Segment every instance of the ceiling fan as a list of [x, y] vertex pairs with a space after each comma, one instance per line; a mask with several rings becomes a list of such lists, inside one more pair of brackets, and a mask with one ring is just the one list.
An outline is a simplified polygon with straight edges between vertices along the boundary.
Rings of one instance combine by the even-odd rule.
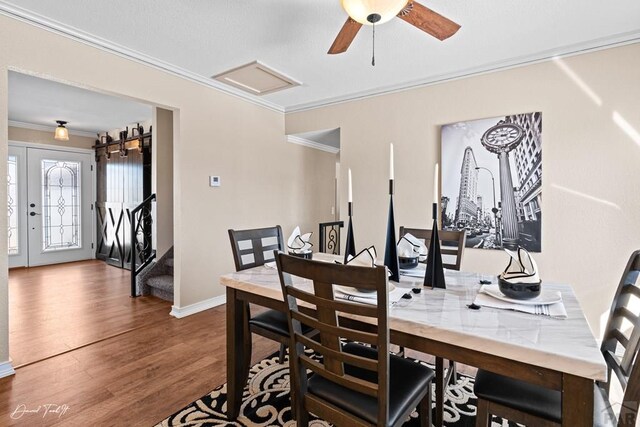
[[387, 22], [396, 16], [401, 19], [433, 36], [440, 40], [445, 40], [457, 32], [461, 26], [454, 22], [417, 2], [412, 0], [341, 0], [342, 6], [349, 16], [327, 54], [339, 54], [346, 51], [363, 25], [377, 25]]

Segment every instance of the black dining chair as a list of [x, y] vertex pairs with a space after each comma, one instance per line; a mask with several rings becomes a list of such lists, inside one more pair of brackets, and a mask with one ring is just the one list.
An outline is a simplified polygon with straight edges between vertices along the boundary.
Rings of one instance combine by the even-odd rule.
[[[413, 361], [389, 354], [388, 293], [388, 278], [386, 266], [360, 267], [306, 260], [278, 253], [276, 259], [284, 298], [287, 305], [290, 325], [292, 393], [294, 398], [297, 426], [308, 426], [310, 412], [334, 425], [341, 426], [401, 426], [417, 406], [422, 427], [431, 426], [431, 385], [434, 373], [431, 369]], [[346, 285], [377, 292], [377, 306], [334, 299], [334, 285]], [[317, 340], [308, 339], [302, 332], [303, 325], [320, 331]], [[338, 313], [366, 318], [374, 325], [344, 320]], [[305, 287], [295, 285], [292, 276], [308, 280]], [[323, 358], [314, 357], [304, 349], [312, 350]]]
[[[274, 250], [284, 250], [285, 246], [282, 228], [278, 225], [273, 227], [254, 229], [238, 230], [228, 229], [236, 270], [240, 271], [264, 265], [267, 262], [274, 261]], [[289, 339], [288, 323], [286, 314], [276, 310], [268, 309], [252, 317], [248, 312], [250, 331], [256, 334], [280, 343], [279, 362], [283, 364]], [[310, 333], [311, 329], [305, 329], [305, 333]]]
[[[608, 379], [606, 383], [595, 383], [594, 388], [594, 424], [598, 426], [636, 426], [638, 412], [640, 405], [640, 363], [636, 360], [640, 347], [640, 311], [637, 307], [640, 303], [640, 284], [638, 280], [640, 273], [640, 250], [631, 255], [617, 290], [611, 309], [601, 348], [608, 370]], [[491, 414], [527, 425], [544, 426], [561, 426], [561, 392], [553, 390], [482, 370], [478, 370], [474, 390], [478, 400], [476, 427], [490, 426]], [[617, 419], [609, 397], [613, 371], [624, 392], [624, 396]]]

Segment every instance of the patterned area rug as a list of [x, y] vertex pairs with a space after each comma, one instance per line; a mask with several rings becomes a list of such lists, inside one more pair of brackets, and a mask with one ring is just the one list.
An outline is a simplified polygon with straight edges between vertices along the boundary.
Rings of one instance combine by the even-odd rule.
[[[283, 364], [279, 364], [276, 353], [253, 366], [250, 371], [248, 384], [244, 391], [240, 414], [236, 422], [229, 422], [226, 418], [226, 384], [219, 387], [156, 425], [158, 427], [258, 426], [280, 426], [293, 427], [297, 424], [291, 417], [289, 388], [290, 386], [288, 360]], [[447, 387], [445, 399], [444, 420], [446, 426], [463, 427], [475, 425], [476, 400], [473, 390], [474, 378], [459, 374], [457, 385]], [[514, 427], [519, 425], [494, 417], [491, 427]], [[311, 416], [310, 427], [329, 427], [328, 423]], [[416, 411], [403, 426], [410, 427], [419, 426]]]

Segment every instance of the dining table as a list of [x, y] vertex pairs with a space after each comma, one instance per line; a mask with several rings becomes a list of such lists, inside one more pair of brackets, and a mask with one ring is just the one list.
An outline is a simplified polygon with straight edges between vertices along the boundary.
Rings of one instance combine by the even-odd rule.
[[[445, 270], [446, 289], [423, 287], [423, 278], [404, 275], [393, 285], [407, 289], [412, 299], [402, 299], [389, 306], [390, 342], [399, 346], [435, 356], [438, 363], [450, 360], [562, 392], [562, 426], [593, 426], [594, 381], [607, 381], [607, 365], [571, 286], [567, 284], [544, 282], [542, 288], [560, 292], [568, 316], [564, 319], [487, 307], [476, 309], [469, 308], [480, 291], [480, 280], [496, 283], [498, 277], [471, 272]], [[249, 372], [251, 357], [251, 336], [248, 325], [249, 303], [286, 312], [277, 270], [266, 265], [220, 276], [220, 284], [226, 287], [227, 369], [227, 417], [232, 421], [238, 417]], [[443, 369], [436, 369], [436, 403], [435, 426], [442, 426], [445, 379], [442, 374]], [[323, 262], [335, 262], [340, 257], [315, 252], [312, 259]], [[312, 281], [300, 278], [292, 278], [295, 286], [312, 291]], [[372, 319], [343, 314], [344, 320], [365, 324]], [[411, 289], [421, 289], [421, 293], [412, 293]]]

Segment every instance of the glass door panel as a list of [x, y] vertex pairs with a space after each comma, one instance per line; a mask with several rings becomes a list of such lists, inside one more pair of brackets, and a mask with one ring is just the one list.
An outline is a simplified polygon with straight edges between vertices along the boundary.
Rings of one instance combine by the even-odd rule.
[[43, 252], [82, 248], [82, 217], [80, 213], [81, 207], [81, 163], [72, 161], [60, 161], [45, 159], [41, 161], [42, 181], [42, 217], [43, 237], [42, 248]]
[[8, 263], [10, 268], [23, 266], [27, 266], [27, 231], [26, 208], [25, 210], [27, 188], [26, 187], [26, 149], [22, 147], [9, 146], [7, 162], [8, 165], [7, 186], [8, 231]]
[[92, 258], [91, 183], [90, 154], [28, 148], [28, 178], [29, 266], [73, 261]]

